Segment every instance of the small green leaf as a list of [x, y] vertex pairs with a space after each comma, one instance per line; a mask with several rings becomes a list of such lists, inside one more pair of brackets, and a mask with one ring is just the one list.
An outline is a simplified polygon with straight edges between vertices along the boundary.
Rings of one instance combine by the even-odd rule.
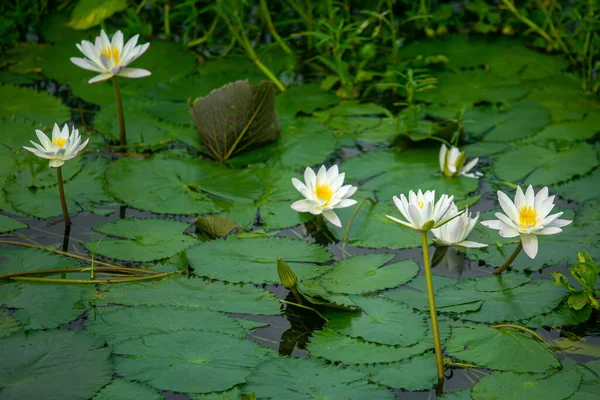
[[68, 24], [69, 27], [78, 30], [85, 30], [98, 25], [116, 13], [125, 10], [127, 7], [127, 0], [79, 0], [71, 14], [71, 19]]

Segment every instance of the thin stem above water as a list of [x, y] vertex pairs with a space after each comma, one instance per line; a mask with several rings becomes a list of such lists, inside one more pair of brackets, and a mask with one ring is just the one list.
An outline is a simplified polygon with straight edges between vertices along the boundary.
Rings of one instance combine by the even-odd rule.
[[504, 263], [493, 272], [494, 275], [500, 275], [505, 269], [509, 267], [518, 255], [522, 249], [522, 243], [520, 240], [517, 246], [513, 252]]
[[127, 143], [126, 139], [126, 135], [124, 118], [123, 107], [119, 88], [116, 76], [113, 76], [112, 79], [115, 96], [118, 117], [120, 138], [120, 144], [123, 151], [127, 151], [125, 147]]
[[68, 212], [64, 191], [62, 172], [62, 167], [58, 167], [57, 170], [57, 177], [59, 193], [61, 205], [65, 223], [67, 226], [71, 225], [71, 221]]

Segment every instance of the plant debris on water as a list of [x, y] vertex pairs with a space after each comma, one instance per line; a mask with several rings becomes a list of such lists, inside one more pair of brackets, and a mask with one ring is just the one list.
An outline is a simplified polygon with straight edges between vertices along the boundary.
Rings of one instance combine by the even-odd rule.
[[600, 166], [600, 23], [600, 5], [595, 1], [406, 1], [173, 1], [79, 0], [68, 2], [30, 0], [0, 5], [0, 236], [0, 399], [172, 399], [395, 399], [596, 399], [600, 390]]

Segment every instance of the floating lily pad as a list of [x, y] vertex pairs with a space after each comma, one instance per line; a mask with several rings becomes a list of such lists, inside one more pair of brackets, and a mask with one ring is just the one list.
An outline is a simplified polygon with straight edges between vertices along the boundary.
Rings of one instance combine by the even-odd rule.
[[525, 143], [545, 143], [550, 141], [559, 142], [575, 142], [589, 139], [599, 132], [600, 118], [596, 115], [591, 115], [581, 120], [548, 125], [544, 129], [534, 136], [525, 140]]
[[241, 339], [253, 329], [266, 325], [262, 323], [231, 317], [216, 311], [165, 306], [152, 307], [138, 306], [137, 307], [119, 308], [110, 307], [98, 309], [93, 317], [88, 318], [85, 324], [86, 330], [105, 339], [111, 345], [152, 333], [163, 333], [182, 330], [195, 330], [226, 333]]
[[292, 86], [284, 93], [276, 97], [276, 106], [278, 114], [283, 115], [295, 115], [300, 112], [307, 114], [311, 113], [318, 109], [326, 108], [339, 102], [339, 98], [330, 92], [323, 90], [319, 84], [304, 84], [300, 86]]
[[425, 354], [416, 356], [404, 361], [385, 364], [378, 364], [361, 367], [361, 371], [369, 372], [370, 379], [377, 383], [396, 389], [402, 389], [410, 391], [425, 390], [431, 389], [437, 382], [437, 373], [435, 355], [430, 352]]
[[[116, 344], [114, 353], [128, 356], [115, 358], [115, 368], [117, 373], [127, 378], [149, 384], [159, 389], [181, 392], [202, 393], [225, 390], [244, 382], [254, 368], [269, 356], [269, 351], [251, 342], [242, 340], [222, 333], [195, 331], [174, 331], [176, 332], [150, 334], [143, 337], [143, 341], [137, 338]], [[196, 380], [192, 377], [203, 377]]]
[[541, 373], [553, 369], [560, 368], [561, 364], [548, 346], [518, 331], [508, 328], [495, 329], [487, 326], [466, 326], [462, 327], [453, 327], [452, 335], [446, 346], [446, 353], [451, 356], [464, 361], [495, 370], [521, 372]]
[[33, 271], [44, 269], [71, 268], [81, 267], [81, 264], [74, 259], [39, 249], [23, 247], [13, 247], [11, 248], [3, 248], [0, 257], [1, 262], [2, 260], [1, 270], [3, 274]]
[[504, 153], [496, 158], [493, 165], [494, 171], [498, 178], [511, 182], [517, 182], [523, 180], [525, 185], [531, 184], [538, 186], [548, 185], [566, 181], [577, 175], [584, 175], [593, 169], [598, 164], [596, 154], [592, 146], [586, 143], [581, 143], [561, 151], [556, 152], [540, 146], [532, 145], [521, 146], [510, 152]]
[[482, 378], [473, 388], [471, 394], [473, 400], [487, 400], [498, 399], [515, 400], [524, 398], [533, 399], [558, 400], [569, 398], [577, 389], [581, 381], [581, 376], [577, 369], [573, 368], [568, 370], [555, 373], [546, 377], [538, 375], [524, 374], [518, 374], [511, 372], [496, 372]]
[[102, 388], [93, 398], [93, 400], [119, 400], [124, 398], [124, 397], [130, 400], [160, 400], [164, 398], [156, 392], [156, 390], [141, 384], [123, 379], [114, 379], [111, 383]]
[[0, 309], [0, 338], [11, 335], [13, 332], [20, 331], [21, 327], [18, 321], [10, 315], [8, 311], [4, 309]]
[[[172, 220], [160, 219], [122, 219], [114, 222], [110, 222], [94, 227], [94, 231], [107, 235], [108, 237], [97, 236], [93, 242], [84, 243], [85, 247], [96, 254], [115, 259], [131, 261], [150, 261], [163, 259], [171, 256], [195, 244], [197, 240], [182, 233], [189, 227], [189, 223]], [[113, 237], [120, 238], [112, 241]]]
[[[395, 300], [403, 302], [419, 310], [428, 310], [428, 296], [426, 286], [426, 280], [424, 275], [418, 275], [407, 284], [400, 287], [400, 288], [384, 291], [383, 296]], [[445, 276], [437, 275], [432, 275], [432, 278], [434, 290], [437, 290], [445, 286], [450, 285], [456, 282], [456, 280]], [[481, 305], [473, 304], [473, 310], [477, 310]]]
[[71, 19], [68, 24], [69, 27], [78, 30], [85, 30], [98, 25], [116, 13], [125, 10], [127, 7], [127, 1], [123, 0], [106, 0], [99, 2], [92, 0], [80, 0], [73, 9], [71, 13]]
[[258, 284], [267, 283], [279, 283], [276, 266], [277, 258], [282, 258], [291, 266], [300, 279], [306, 279], [321, 275], [331, 267], [315, 265], [331, 260], [331, 255], [323, 247], [303, 241], [286, 238], [273, 238], [239, 239], [234, 236], [227, 239], [205, 242], [187, 250], [187, 255], [194, 272], [198, 275], [230, 282], [250, 282]]
[[412, 259], [408, 259], [381, 267], [385, 264], [389, 262], [394, 258], [394, 254], [376, 253], [346, 258], [337, 263], [332, 270], [328, 272], [319, 279], [322, 286], [327, 290], [334, 293], [354, 294], [358, 294], [377, 291], [394, 287], [407, 282], [417, 275], [419, 268]]
[[26, 228], [29, 226], [16, 220], [8, 216], [4, 215], [0, 215], [0, 232], [4, 233], [5, 232], [9, 232], [17, 229]]
[[245, 393], [255, 393], [258, 398], [265, 398], [297, 400], [312, 398], [320, 398], [356, 400], [367, 398], [376, 400], [391, 399], [396, 398], [390, 390], [384, 390], [376, 385], [370, 383], [365, 379], [365, 375], [355, 370], [344, 368], [340, 365], [326, 364], [323, 360], [298, 358], [279, 358], [262, 363], [250, 376], [244, 389]]
[[42, 398], [46, 399], [89, 398], [112, 379], [113, 372], [109, 349], [103, 346], [102, 342], [82, 332], [63, 330], [55, 330], [13, 335], [0, 339], [0, 357], [3, 361], [0, 365], [0, 396], [4, 399], [23, 399]]
[[362, 309], [362, 313], [342, 313], [328, 314], [329, 321], [326, 326], [342, 334], [363, 339], [367, 341], [383, 344], [401, 346], [413, 346], [427, 334], [427, 326], [422, 315], [416, 313], [406, 304], [385, 298], [377, 298], [358, 296], [351, 296], [351, 300]]
[[205, 309], [217, 311], [255, 314], [276, 315], [280, 314], [280, 304], [274, 295], [267, 290], [257, 288], [251, 285], [242, 286], [222, 283], [223, 282], [206, 282], [200, 279], [188, 279], [179, 277], [152, 282], [116, 285], [107, 288], [105, 292], [99, 293], [98, 298], [105, 302], [131, 306], [145, 305], [150, 306], [166, 306], [185, 307], [195, 309]]
[[592, 172], [583, 176], [573, 179], [567, 183], [554, 186], [551, 190], [551, 192], [556, 192], [564, 198], [582, 203], [600, 198], [600, 168], [595, 168]]
[[588, 321], [592, 312], [592, 307], [585, 307], [580, 310], [575, 310], [569, 307], [567, 304], [563, 303], [560, 306], [548, 313], [536, 316], [525, 322], [524, 325], [530, 328], [549, 327], [555, 328], [567, 325], [576, 325]]
[[60, 100], [44, 92], [40, 92], [30, 89], [7, 85], [0, 85], [0, 98], [7, 99], [11, 101], [4, 101], [0, 107], [0, 117], [5, 118], [24, 118], [47, 126], [51, 126], [55, 123], [62, 124], [70, 119], [70, 111], [66, 106], [62, 105]]
[[340, 334], [332, 330], [313, 331], [308, 348], [312, 357], [321, 357], [334, 362], [339, 361], [346, 364], [360, 364], [377, 363], [399, 361], [423, 353], [433, 347], [433, 343], [427, 335], [418, 343], [412, 346], [404, 346], [406, 347], [384, 345], [367, 342], [363, 340]]

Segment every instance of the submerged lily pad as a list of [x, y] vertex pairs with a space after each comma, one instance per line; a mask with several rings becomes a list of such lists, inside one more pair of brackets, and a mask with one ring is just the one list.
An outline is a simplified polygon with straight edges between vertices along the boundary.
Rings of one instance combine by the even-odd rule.
[[[192, 393], [206, 393], [216, 391], [223, 391], [244, 382], [254, 368], [269, 356], [269, 351], [251, 342], [242, 340], [222, 333], [195, 331], [177, 331], [166, 333], [157, 333], [144, 336], [142, 341], [138, 338], [116, 344], [114, 353], [128, 356], [115, 358], [115, 368], [117, 373], [127, 378], [150, 384], [158, 389]], [[194, 377], [203, 377], [195, 380]]]
[[51, 126], [55, 123], [62, 124], [70, 119], [70, 111], [66, 106], [62, 105], [59, 99], [44, 92], [40, 92], [30, 89], [7, 85], [0, 85], [0, 98], [7, 99], [11, 101], [3, 101], [0, 107], [0, 117], [7, 118], [24, 118], [47, 126]]
[[384, 390], [376, 385], [369, 383], [364, 374], [355, 370], [344, 368], [340, 365], [326, 364], [324, 360], [297, 358], [278, 358], [263, 363], [251, 374], [244, 389], [245, 393], [254, 393], [259, 398], [265, 398], [297, 400], [319, 398], [357, 400], [366, 398], [375, 400], [392, 399], [396, 397], [390, 390]]
[[[109, 222], [93, 228], [95, 231], [109, 236], [107, 237], [96, 237], [93, 242], [84, 243], [85, 247], [96, 254], [115, 259], [131, 261], [150, 261], [163, 259], [171, 256], [195, 244], [197, 240], [183, 233], [190, 225], [185, 222], [163, 219], [137, 219], [133, 218], [120, 220], [113, 222]], [[113, 236], [121, 239], [111, 240]]]
[[56, 330], [16, 334], [0, 339], [0, 357], [3, 361], [0, 365], [0, 398], [11, 400], [41, 398], [48, 399], [81, 398], [89, 398], [112, 379], [113, 372], [109, 349], [103, 346], [102, 342], [82, 332], [63, 330]]
[[300, 279], [306, 279], [321, 275], [331, 267], [315, 265], [318, 263], [323, 263], [331, 260], [331, 254], [320, 246], [302, 241], [285, 238], [277, 238], [273, 237], [250, 239], [240, 239], [236, 237], [230, 237], [226, 239], [205, 242], [187, 250], [187, 255], [194, 272], [198, 275], [230, 282], [250, 282], [258, 284], [267, 283], [279, 283], [276, 267], [277, 258], [281, 258], [288, 262]]
[[518, 331], [508, 328], [495, 329], [487, 326], [465, 326], [453, 328], [451, 337], [446, 346], [446, 354], [461, 360], [495, 370], [522, 372], [541, 373], [553, 369], [559, 368], [561, 364], [548, 346]]

